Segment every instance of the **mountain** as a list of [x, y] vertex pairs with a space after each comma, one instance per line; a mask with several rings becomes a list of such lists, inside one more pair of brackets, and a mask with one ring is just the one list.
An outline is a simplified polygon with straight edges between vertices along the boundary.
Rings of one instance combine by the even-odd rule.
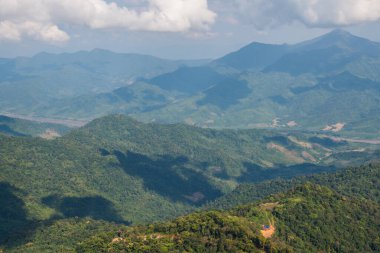
[[149, 83], [153, 84], [165, 90], [173, 90], [185, 93], [195, 94], [210, 87], [223, 80], [224, 76], [218, 73], [212, 69], [208, 67], [193, 67], [189, 68], [185, 67], [177, 70], [173, 72], [161, 75], [150, 80]]
[[65, 99], [85, 95], [93, 96], [92, 95], [104, 92], [108, 92], [120, 87], [125, 86], [141, 78], [151, 78], [157, 75], [172, 71], [187, 64], [191, 66], [204, 63], [204, 61], [176, 61], [157, 58], [152, 56], [135, 54], [121, 54], [99, 49], [88, 51], [82, 51], [74, 53], [54, 54], [42, 53], [30, 58], [26, 58], [22, 57], [13, 59], [5, 59], [0, 62], [0, 111], [21, 114], [28, 114], [32, 112], [37, 115], [41, 116], [37, 108], [45, 106], [48, 107], [58, 99]]
[[252, 43], [236, 51], [214, 61], [212, 64], [219, 67], [223, 66], [232, 68], [240, 71], [249, 70], [262, 70], [265, 72], [284, 72], [294, 75], [298, 75], [306, 73], [321, 74], [332, 73], [343, 70], [350, 64], [363, 58], [380, 58], [380, 43], [370, 41], [366, 39], [355, 36], [341, 29], [336, 29], [329, 33], [311, 40], [293, 45], [276, 45], [257, 43]]
[[[222, 130], [204, 129], [181, 124], [164, 125], [160, 124], [143, 124], [125, 116], [117, 115], [97, 119], [83, 127], [75, 129], [61, 137], [51, 140], [27, 136], [19, 137], [0, 135], [0, 145], [2, 149], [0, 156], [0, 185], [2, 189], [0, 197], [1, 246], [16, 247], [25, 244], [25, 239], [43, 233], [43, 228], [65, 224], [71, 229], [89, 226], [86, 219], [95, 220], [103, 220], [110, 224], [143, 224], [154, 221], [165, 220], [190, 212], [207, 202], [215, 199], [230, 191], [240, 182], [258, 182], [279, 177], [289, 178], [295, 176], [336, 170], [339, 165], [361, 163], [377, 155], [370, 150], [358, 152], [353, 150], [361, 146], [331, 140], [324, 143], [323, 139], [304, 133], [283, 133], [265, 130]], [[77, 225], [71, 225], [75, 217], [79, 219]], [[355, 158], [355, 154], [359, 154], [362, 160]]]
[[380, 43], [371, 41], [367, 39], [356, 36], [344, 30], [340, 29], [336, 29], [326, 34], [314, 39], [304, 42], [295, 45], [298, 51], [308, 51], [315, 50], [332, 47], [336, 47], [341, 48], [354, 53], [358, 53], [376, 57], [380, 56], [379, 47]]
[[[376, 67], [380, 61], [380, 43], [370, 41], [353, 35], [342, 30], [335, 30], [327, 34], [309, 41], [293, 45], [269, 45], [253, 43], [235, 52], [214, 61], [211, 65], [214, 69], [225, 75], [225, 79], [196, 95], [185, 98], [177, 99], [175, 103], [168, 103], [151, 111], [134, 112], [135, 117], [145, 120], [152, 119], [154, 114], [156, 120], [174, 122], [178, 121], [191, 122], [197, 125], [211, 127], [224, 127], [237, 128], [262, 127], [289, 128], [288, 124], [293, 128], [299, 129], [320, 130], [335, 124], [343, 125], [343, 129], [337, 130], [345, 134], [346, 129], [351, 129], [362, 122], [370, 122], [379, 117], [378, 107], [380, 95], [379, 91], [380, 83], [380, 67]], [[349, 132], [361, 136], [377, 136], [380, 130], [373, 122], [365, 131]]]
[[272, 196], [258, 203], [237, 207], [228, 211], [215, 211], [201, 212], [178, 218], [172, 221], [155, 224], [145, 227], [135, 227], [127, 228], [120, 238], [116, 237], [115, 229], [107, 234], [97, 235], [79, 244], [76, 252], [94, 252], [99, 251], [126, 252], [178, 252], [185, 251], [208, 252], [346, 252], [376, 252], [380, 247], [378, 239], [380, 220], [380, 206], [372, 202], [354, 198], [345, 197], [328, 188], [310, 184], [306, 184], [288, 192]]
[[[191, 122], [196, 125], [210, 127], [249, 128], [255, 127], [312, 130], [322, 130], [331, 125], [339, 124], [344, 126], [336, 131], [344, 134], [346, 129], [348, 130], [362, 121], [370, 122], [380, 116], [378, 106], [380, 97], [379, 88], [380, 82], [354, 75], [348, 71], [320, 78], [312, 77], [293, 77], [283, 73], [246, 73], [235, 79], [227, 79], [196, 96], [185, 99], [178, 99], [174, 102], [170, 102], [161, 107], [157, 107], [150, 111], [133, 111], [133, 116], [146, 121], [154, 119], [163, 122]], [[376, 124], [372, 124], [367, 131], [358, 132], [351, 132], [355, 135], [378, 134], [380, 129]]]
[[182, 122], [192, 125], [215, 128], [259, 128], [293, 130], [322, 131], [326, 133], [337, 133], [350, 138], [378, 138], [380, 131], [375, 119], [380, 117], [379, 105], [380, 99], [380, 43], [355, 36], [342, 30], [335, 30], [327, 34], [308, 41], [292, 45], [276, 45], [252, 43], [239, 50], [201, 66], [195, 66], [192, 62], [188, 63], [162, 60], [147, 56], [118, 54], [99, 50], [72, 54], [54, 55], [42, 54], [30, 59], [5, 59], [0, 62], [4, 80], [0, 85], [0, 110], [12, 112], [16, 114], [29, 115], [59, 119], [79, 119], [87, 121], [110, 114], [125, 114], [145, 122], [177, 123]]
[[226, 55], [218, 59], [213, 61], [211, 64], [214, 66], [222, 67], [220, 66], [230, 67], [239, 70], [244, 70], [255, 69], [260, 70], [278, 60], [291, 48], [287, 45], [273, 45], [254, 42], [242, 48], [235, 52]]
[[269, 71], [285, 72], [294, 75], [298, 75], [306, 73], [320, 74], [331, 73], [344, 70], [353, 62], [358, 61], [363, 58], [380, 58], [380, 43], [373, 42], [365, 39], [354, 36], [347, 32], [340, 30], [335, 30], [319, 38], [299, 44], [293, 46], [293, 49], [287, 54], [283, 56], [277, 61], [266, 67], [264, 71], [271, 72]]

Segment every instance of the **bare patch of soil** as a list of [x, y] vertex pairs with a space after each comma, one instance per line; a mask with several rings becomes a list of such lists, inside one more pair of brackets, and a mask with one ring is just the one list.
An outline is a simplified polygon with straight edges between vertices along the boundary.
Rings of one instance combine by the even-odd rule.
[[260, 231], [262, 235], [266, 238], [270, 238], [274, 235], [275, 231], [275, 227], [274, 225], [270, 225], [269, 228], [265, 229], [263, 229]]
[[328, 125], [324, 128], [321, 130], [326, 131], [338, 132], [340, 131], [344, 128], [345, 124], [345, 123], [338, 122], [338, 123], [332, 125]]
[[297, 122], [295, 121], [289, 121], [286, 125], [289, 127], [293, 127], [297, 126]]
[[122, 241], [124, 241], [124, 239], [120, 237], [116, 237], [115, 239], [114, 237], [111, 243], [118, 243]]
[[314, 158], [316, 157], [314, 157], [309, 153], [305, 151], [302, 152], [302, 157], [313, 162], [317, 162], [318, 161]]
[[310, 149], [312, 148], [312, 144], [307, 142], [301, 141], [292, 136], [289, 136], [288, 139], [294, 143], [300, 146], [305, 148]]
[[40, 134], [39, 136], [44, 139], [51, 140], [62, 136], [59, 133], [52, 129], [46, 129], [44, 133]]
[[268, 143], [267, 146], [268, 148], [276, 150], [283, 154], [290, 160], [297, 163], [301, 163], [305, 162], [305, 160], [297, 155], [295, 152], [293, 152], [282, 146], [271, 142], [272, 143]]

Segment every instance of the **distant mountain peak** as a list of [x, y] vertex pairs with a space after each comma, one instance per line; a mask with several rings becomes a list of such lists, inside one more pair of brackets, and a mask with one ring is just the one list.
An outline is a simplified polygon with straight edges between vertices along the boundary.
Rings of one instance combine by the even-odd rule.
[[269, 64], [278, 60], [281, 56], [285, 54], [289, 48], [289, 46], [285, 44], [280, 45], [274, 44], [268, 44], [257, 42], [253, 42], [240, 49], [214, 61], [213, 64], [219, 66], [229, 66], [236, 69], [262, 69]]
[[337, 28], [339, 29], [335, 29], [330, 32], [324, 35], [327, 36], [331, 36], [348, 37], [356, 37], [349, 32], [343, 29]]
[[347, 31], [342, 29], [335, 29], [330, 32], [326, 34], [321, 36], [322, 37], [317, 38], [317, 40], [322, 41], [324, 41], [328, 43], [339, 43], [353, 41], [358, 40], [367, 41], [369, 41], [365, 39], [354, 35]]
[[321, 36], [308, 41], [303, 42], [295, 45], [295, 48], [306, 50], [315, 50], [328, 48], [335, 47], [351, 51], [357, 51], [364, 52], [368, 53], [372, 51], [379, 51], [379, 43], [373, 42], [367, 39], [360, 37], [356, 36], [345, 30], [341, 29], [335, 29], [330, 32]]
[[115, 53], [111, 51], [110, 50], [98, 48], [95, 48], [89, 51], [85, 51], [88, 53]]

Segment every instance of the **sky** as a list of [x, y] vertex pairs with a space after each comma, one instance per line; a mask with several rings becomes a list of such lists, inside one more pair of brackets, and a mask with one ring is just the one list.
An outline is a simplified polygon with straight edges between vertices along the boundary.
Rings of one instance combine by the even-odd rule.
[[316, 37], [337, 28], [342, 28], [356, 35], [380, 42], [380, 0], [0, 0], [0, 57], [30, 56], [43, 51], [54, 53], [71, 52], [100, 48], [123, 53], [135, 53], [148, 54], [164, 58], [175, 59], [210, 59], [222, 56], [254, 41], [258, 42], [279, 44], [286, 43], [292, 44]]

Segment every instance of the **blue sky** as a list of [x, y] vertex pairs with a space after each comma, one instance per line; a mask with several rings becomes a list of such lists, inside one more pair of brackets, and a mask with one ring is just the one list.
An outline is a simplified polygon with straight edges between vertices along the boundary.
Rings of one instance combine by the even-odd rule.
[[215, 58], [237, 49], [253, 41], [269, 43], [294, 43], [318, 36], [335, 28], [343, 28], [357, 35], [380, 42], [380, 0], [119, 0], [115, 1], [95, 0], [0, 0], [0, 57], [11, 57], [35, 54], [42, 51], [58, 53], [103, 48], [118, 52], [149, 54], [165, 58], [179, 59], [190, 58]]

